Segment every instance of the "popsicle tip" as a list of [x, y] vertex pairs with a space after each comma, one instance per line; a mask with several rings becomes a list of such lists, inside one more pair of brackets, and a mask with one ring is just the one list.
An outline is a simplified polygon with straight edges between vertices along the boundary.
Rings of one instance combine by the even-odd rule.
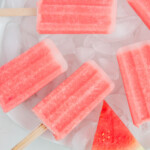
[[62, 72], [63, 72], [67, 71], [68, 67], [68, 63], [67, 62], [61, 53], [55, 45], [53, 41], [49, 39], [45, 39], [44, 41], [48, 47], [51, 47], [49, 48], [54, 50], [52, 51], [53, 55], [58, 63], [60, 64]]
[[117, 56], [122, 55], [124, 53], [128, 52], [132, 50], [132, 51], [140, 48], [141, 47], [143, 47], [143, 45], [150, 45], [150, 40], [145, 40], [147, 41], [140, 41], [133, 44], [132, 44], [125, 46], [122, 47], [118, 49], [117, 54]]
[[104, 75], [104, 77], [108, 80], [109, 84], [110, 91], [111, 91], [115, 88], [115, 84], [114, 83], [109, 77], [107, 73], [102, 69], [101, 68], [94, 60], [90, 60], [86, 62], [88, 63], [94, 67], [98, 70], [99, 70], [100, 73]]

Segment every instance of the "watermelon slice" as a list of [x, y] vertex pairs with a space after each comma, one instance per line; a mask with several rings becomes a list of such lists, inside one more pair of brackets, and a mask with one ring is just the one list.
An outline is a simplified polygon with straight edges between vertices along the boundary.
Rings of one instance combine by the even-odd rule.
[[135, 11], [143, 21], [148, 27], [150, 30], [150, 0], [128, 0], [128, 2]]
[[62, 33], [74, 34], [89, 33], [97, 33], [106, 34], [111, 33], [114, 29], [116, 22], [116, 20], [117, 0], [42, 0], [38, 3], [37, 30], [40, 34]]
[[133, 136], [128, 129], [114, 112], [105, 101], [104, 102], [98, 125], [94, 140], [92, 150], [144, 150], [143, 148], [136, 140]]

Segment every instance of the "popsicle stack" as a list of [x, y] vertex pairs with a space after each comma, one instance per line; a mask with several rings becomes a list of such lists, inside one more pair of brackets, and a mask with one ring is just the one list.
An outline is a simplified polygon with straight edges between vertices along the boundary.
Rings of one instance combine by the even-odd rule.
[[135, 11], [147, 26], [150, 30], [150, 0], [128, 0], [128, 2]]
[[116, 20], [117, 0], [40, 0], [37, 5], [38, 9], [37, 20], [37, 31], [41, 34], [63, 33], [71, 34], [76, 33], [74, 34], [93, 33], [97, 33], [106, 34], [111, 33], [114, 29], [116, 22]]
[[150, 41], [145, 41], [147, 42], [142, 42], [131, 45], [124, 47], [119, 50], [117, 55], [120, 68], [120, 69], [124, 83], [124, 85], [129, 105], [131, 113], [133, 119], [133, 123], [137, 126], [138, 126], [142, 123], [148, 120], [150, 120]]
[[7, 112], [11, 110], [26, 100], [35, 93], [55, 78], [62, 73], [67, 70], [67, 64], [60, 52], [59, 52], [55, 46], [52, 41], [51, 41], [47, 39], [39, 43], [27, 51], [23, 54], [6, 64], [0, 68], [0, 104], [5, 112]]

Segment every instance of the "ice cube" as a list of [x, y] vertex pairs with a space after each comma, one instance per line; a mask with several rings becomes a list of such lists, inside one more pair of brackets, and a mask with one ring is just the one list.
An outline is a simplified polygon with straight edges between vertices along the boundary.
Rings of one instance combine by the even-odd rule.
[[136, 30], [139, 26], [140, 25], [140, 21], [138, 17], [136, 16], [130, 16], [132, 17], [123, 18], [118, 20], [117, 22], [117, 26], [115, 32], [107, 37], [105, 36], [106, 38], [105, 39], [111, 42], [123, 42], [129, 44], [127, 43], [133, 42], [130, 40], [133, 40], [134, 36], [134, 34]]
[[117, 80], [119, 77], [119, 69], [118, 64], [116, 59], [109, 60], [102, 58], [100, 58], [99, 61], [100, 65], [109, 76], [112, 80]]
[[75, 45], [77, 48], [83, 46], [84, 40], [86, 39], [87, 35], [83, 35], [85, 34], [81, 35], [83, 34], [79, 35], [81, 34], [77, 35], [74, 35], [73, 40], [75, 44]]
[[132, 121], [130, 112], [128, 104], [126, 97], [126, 95], [122, 94], [114, 94], [107, 96], [107, 97], [106, 99], [108, 103], [114, 111], [123, 122], [128, 126], [128, 123], [129, 125]]
[[64, 38], [58, 43], [57, 44], [58, 49], [62, 52], [63, 55], [67, 55], [70, 54], [75, 53], [75, 43], [74, 43], [72, 38], [66, 37], [68, 38]]
[[87, 120], [86, 122], [82, 123], [82, 127], [84, 126], [84, 128], [81, 128], [78, 129], [73, 137], [72, 143], [71, 150], [91, 150], [94, 136], [95, 135], [96, 127], [97, 124], [95, 123], [91, 123], [89, 124]]
[[129, 5], [127, 1], [128, 0], [120, 0], [118, 1], [117, 14], [117, 18], [121, 18], [131, 16], [136, 16], [136, 13], [134, 11]]
[[141, 23], [141, 24], [138, 29], [137, 31], [136, 29], [135, 35], [136, 39], [135, 37], [135, 42], [143, 41], [146, 40], [150, 40], [150, 30], [147, 28], [148, 27], [143, 24], [145, 23]]
[[[49, 37], [52, 41], [53, 39], [53, 42], [57, 45], [62, 44], [64, 40], [64, 39], [71, 38], [72, 38], [72, 35], [70, 35], [70, 38], [68, 35], [64, 34], [57, 34], [59, 35], [55, 34], [57, 35], [53, 34], [55, 35], [49, 35]], [[43, 36], [43, 35], [42, 34], [42, 36]], [[63, 46], [64, 46], [64, 45], [63, 44]]]
[[95, 53], [94, 49], [90, 48], [87, 48], [81, 47], [76, 49], [76, 54], [78, 57], [79, 61], [83, 63], [91, 59], [94, 59]]
[[150, 148], [150, 141], [149, 143], [150, 139], [150, 122], [145, 122], [147, 123], [142, 124], [140, 128], [141, 130], [139, 137], [140, 135], [140, 141], [143, 146], [144, 144], [144, 148], [145, 146], [146, 150], [149, 150]]
[[114, 48], [111, 43], [101, 41], [98, 39], [96, 40], [94, 40], [96, 41], [92, 43], [92, 47], [95, 48], [93, 49], [99, 53], [103, 54], [104, 55], [111, 55], [111, 56], [116, 54], [116, 52], [117, 48]]
[[92, 43], [96, 41], [94, 40], [96, 39], [94, 35], [87, 35], [84, 40], [83, 45], [85, 47], [91, 48], [92, 47]]
[[144, 135], [149, 134], [150, 137], [150, 122], [146, 122], [144, 123], [140, 126], [141, 133]]
[[23, 38], [22, 39], [22, 52], [24, 52], [28, 50], [28, 49], [32, 47], [38, 43], [38, 38], [35, 36], [29, 33], [24, 32], [22, 33], [21, 34]]
[[81, 64], [79, 60], [78, 60], [76, 55], [74, 54], [68, 54], [70, 55], [66, 55], [65, 58], [68, 64], [68, 68], [69, 68], [66, 73], [67, 77], [69, 76], [75, 71], [79, 68], [82, 63]]

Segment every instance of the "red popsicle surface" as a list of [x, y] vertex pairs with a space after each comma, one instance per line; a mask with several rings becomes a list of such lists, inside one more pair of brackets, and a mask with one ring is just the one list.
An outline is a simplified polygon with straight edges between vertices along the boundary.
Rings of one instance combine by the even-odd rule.
[[109, 106], [105, 101], [104, 102], [101, 114], [99, 120], [96, 133], [94, 139], [92, 150], [144, 150], [143, 148], [137, 141], [133, 136], [128, 129], [119, 118], [115, 113]]
[[143, 21], [148, 27], [150, 30], [150, 0], [128, 0], [128, 1], [131, 6]]
[[111, 92], [114, 86], [112, 82], [104, 72], [94, 61], [89, 61], [84, 64], [74, 73], [53, 91], [33, 109], [35, 113], [48, 128], [52, 131], [54, 135], [57, 140], [64, 138], [68, 133], [72, 131], [72, 129], [76, 127], [99, 103]]
[[146, 41], [146, 42], [137, 43], [120, 49], [117, 55], [120, 68], [120, 69], [124, 83], [124, 85], [130, 109], [134, 124], [138, 126], [142, 123], [148, 120], [150, 120], [150, 41]]
[[113, 31], [115, 27], [116, 21], [117, 0], [42, 0], [38, 3], [37, 30], [38, 32], [42, 34], [62, 33], [71, 34], [96, 33], [107, 34], [112, 32]]
[[0, 103], [5, 113], [9, 111], [27, 99], [32, 95], [42, 88], [44, 86], [66, 70], [67, 66], [66, 62], [60, 53], [55, 46], [52, 41], [46, 39], [33, 47], [23, 54], [6, 64], [0, 68]]

